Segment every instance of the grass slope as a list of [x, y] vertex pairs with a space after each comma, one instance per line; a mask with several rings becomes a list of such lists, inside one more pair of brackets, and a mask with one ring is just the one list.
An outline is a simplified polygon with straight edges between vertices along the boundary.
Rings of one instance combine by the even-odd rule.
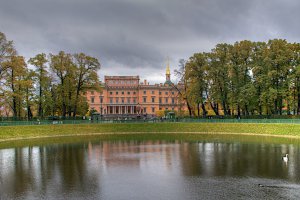
[[293, 136], [300, 136], [300, 124], [260, 124], [238, 123], [136, 123], [134, 124], [91, 124], [69, 125], [47, 125], [25, 126], [0, 127], [0, 140], [4, 141], [8, 139], [38, 137], [72, 135], [100, 133], [151, 133], [165, 133], [169, 132], [184, 133], [192, 133], [196, 132], [207, 133], [228, 133], [255, 134], [270, 135]]

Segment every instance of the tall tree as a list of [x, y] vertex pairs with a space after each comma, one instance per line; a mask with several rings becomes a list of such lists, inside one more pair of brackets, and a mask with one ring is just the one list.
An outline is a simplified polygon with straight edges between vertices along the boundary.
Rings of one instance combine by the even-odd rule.
[[238, 116], [240, 116], [243, 109], [244, 115], [249, 115], [249, 106], [254, 88], [252, 85], [250, 73], [252, 61], [252, 52], [253, 46], [252, 42], [248, 41], [239, 41], [241, 42], [236, 42], [230, 50], [230, 57], [229, 74], [231, 89], [231, 99], [236, 108]]
[[270, 88], [273, 95], [272, 99], [274, 99], [273, 104], [274, 105], [273, 110], [273, 114], [282, 114], [282, 110], [284, 101], [288, 87], [287, 79], [291, 69], [291, 63], [293, 55], [292, 49], [290, 48], [290, 44], [285, 40], [277, 39], [268, 41], [268, 47], [266, 51], [265, 64], [268, 69], [268, 77], [271, 82]]
[[209, 67], [208, 72], [208, 84], [209, 91], [206, 92], [210, 105], [217, 116], [219, 114], [219, 104], [223, 106], [224, 115], [230, 114], [230, 109], [228, 100], [229, 98], [229, 68], [230, 50], [233, 46], [226, 44], [217, 44], [215, 48], [213, 49], [211, 53], [207, 54], [208, 56]]
[[66, 117], [67, 111], [67, 101], [69, 93], [68, 90], [68, 83], [67, 79], [71, 76], [71, 72], [72, 73], [74, 68], [74, 64], [72, 60], [72, 56], [70, 54], [66, 54], [66, 53], [62, 51], [57, 55], [50, 55], [50, 61], [51, 59], [50, 66], [51, 70], [55, 73], [58, 79], [58, 91], [61, 97], [61, 101], [62, 115], [64, 117]]
[[188, 97], [188, 93], [189, 81], [186, 72], [186, 62], [184, 59], [180, 59], [179, 62], [179, 69], [177, 70], [175, 70], [175, 74], [180, 80], [180, 84], [177, 85], [177, 86], [173, 84], [173, 87], [178, 91], [180, 98], [182, 98], [184, 102], [185, 102], [188, 108], [189, 114], [191, 117], [193, 114], [192, 109], [189, 96]]
[[188, 96], [190, 96], [192, 100], [196, 105], [197, 109], [197, 115], [200, 116], [200, 108], [201, 106], [203, 118], [204, 117], [206, 117], [206, 113], [207, 113], [205, 106], [206, 99], [204, 94], [207, 89], [207, 57], [205, 53], [199, 53], [192, 55], [186, 65], [186, 76], [189, 80], [188, 82], [190, 83], [188, 91]]
[[49, 73], [48, 73], [46, 64], [48, 61], [46, 57], [46, 54], [42, 53], [43, 54], [38, 54], [34, 57], [29, 59], [28, 63], [35, 66], [36, 68], [35, 73], [37, 78], [38, 96], [37, 94], [38, 108], [38, 115], [39, 117], [43, 117], [44, 115], [44, 106], [46, 99], [46, 95], [45, 97], [44, 91], [47, 91], [49, 88], [49, 81], [50, 83]]
[[16, 118], [21, 116], [22, 98], [22, 94], [23, 90], [24, 82], [23, 83], [24, 74], [26, 74], [26, 64], [24, 60], [24, 57], [20, 56], [11, 56], [9, 60], [4, 63], [4, 65], [6, 68], [5, 75], [6, 79], [5, 86], [6, 87], [5, 96], [13, 112], [13, 116]]
[[78, 101], [79, 101], [80, 93], [84, 90], [88, 88], [91, 89], [96, 89], [99, 85], [98, 77], [97, 72], [100, 68], [100, 65], [99, 61], [95, 58], [90, 56], [88, 56], [83, 53], [79, 53], [81, 54], [76, 54], [74, 55], [76, 67], [75, 75], [76, 79], [76, 92], [75, 96], [74, 109], [73, 116], [75, 117], [77, 113]]
[[9, 60], [11, 56], [16, 54], [16, 51], [13, 45], [13, 43], [12, 41], [8, 41], [4, 33], [0, 32], [0, 82], [3, 77], [3, 74], [7, 67], [4, 63]]

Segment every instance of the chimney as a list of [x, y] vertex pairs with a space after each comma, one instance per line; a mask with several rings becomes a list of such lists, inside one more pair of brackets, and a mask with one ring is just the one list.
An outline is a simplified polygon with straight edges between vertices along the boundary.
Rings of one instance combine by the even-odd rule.
[[148, 80], [144, 79], [144, 85], [147, 85], [147, 81]]

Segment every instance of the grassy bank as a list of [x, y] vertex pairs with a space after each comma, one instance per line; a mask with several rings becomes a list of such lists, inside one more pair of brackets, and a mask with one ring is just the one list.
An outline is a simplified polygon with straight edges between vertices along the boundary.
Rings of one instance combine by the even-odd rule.
[[91, 124], [69, 125], [47, 125], [25, 126], [3, 127], [0, 128], [0, 141], [1, 141], [19, 138], [44, 137], [51, 136], [64, 136], [73, 135], [109, 133], [179, 133], [222, 133], [253, 134], [288, 136], [295, 136], [300, 137], [300, 124], [257, 124], [241, 123], [237, 124], [227, 123], [137, 123], [135, 124]]
[[[143, 123], [136, 124], [108, 124], [52, 125], [20, 126], [6, 127], [0, 127], [0, 148], [18, 147], [27, 146], [51, 144], [84, 142], [104, 140], [161, 140], [170, 141], [174, 140], [189, 141], [237, 141], [241, 142], [286, 143], [300, 144], [300, 125], [296, 124], [257, 124], [241, 123], [237, 124], [229, 123]], [[268, 136], [284, 136], [282, 137], [270, 137]], [[77, 137], [68, 137], [73, 135]]]

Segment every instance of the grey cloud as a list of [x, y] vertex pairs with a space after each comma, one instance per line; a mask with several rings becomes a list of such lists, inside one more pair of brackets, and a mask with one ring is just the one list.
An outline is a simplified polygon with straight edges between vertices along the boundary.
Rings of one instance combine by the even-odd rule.
[[299, 40], [300, 25], [297, 21], [300, 17], [298, 10], [300, 3], [296, 0], [205, 0], [84, 0], [12, 0], [1, 2], [0, 13], [0, 31], [4, 32], [9, 38], [14, 40], [20, 54], [30, 57], [40, 52], [53, 53], [63, 50], [71, 53], [80, 52], [85, 52], [100, 59], [103, 67], [103, 72], [114, 74], [118, 73], [123, 74], [134, 71], [142, 73], [146, 76], [159, 70], [163, 73], [166, 57], [170, 55], [173, 68], [177, 68], [177, 63], [180, 58], [187, 58], [197, 51], [209, 51], [217, 42], [233, 42], [244, 39], [255, 40], [266, 40], [279, 37], [295, 41]]

